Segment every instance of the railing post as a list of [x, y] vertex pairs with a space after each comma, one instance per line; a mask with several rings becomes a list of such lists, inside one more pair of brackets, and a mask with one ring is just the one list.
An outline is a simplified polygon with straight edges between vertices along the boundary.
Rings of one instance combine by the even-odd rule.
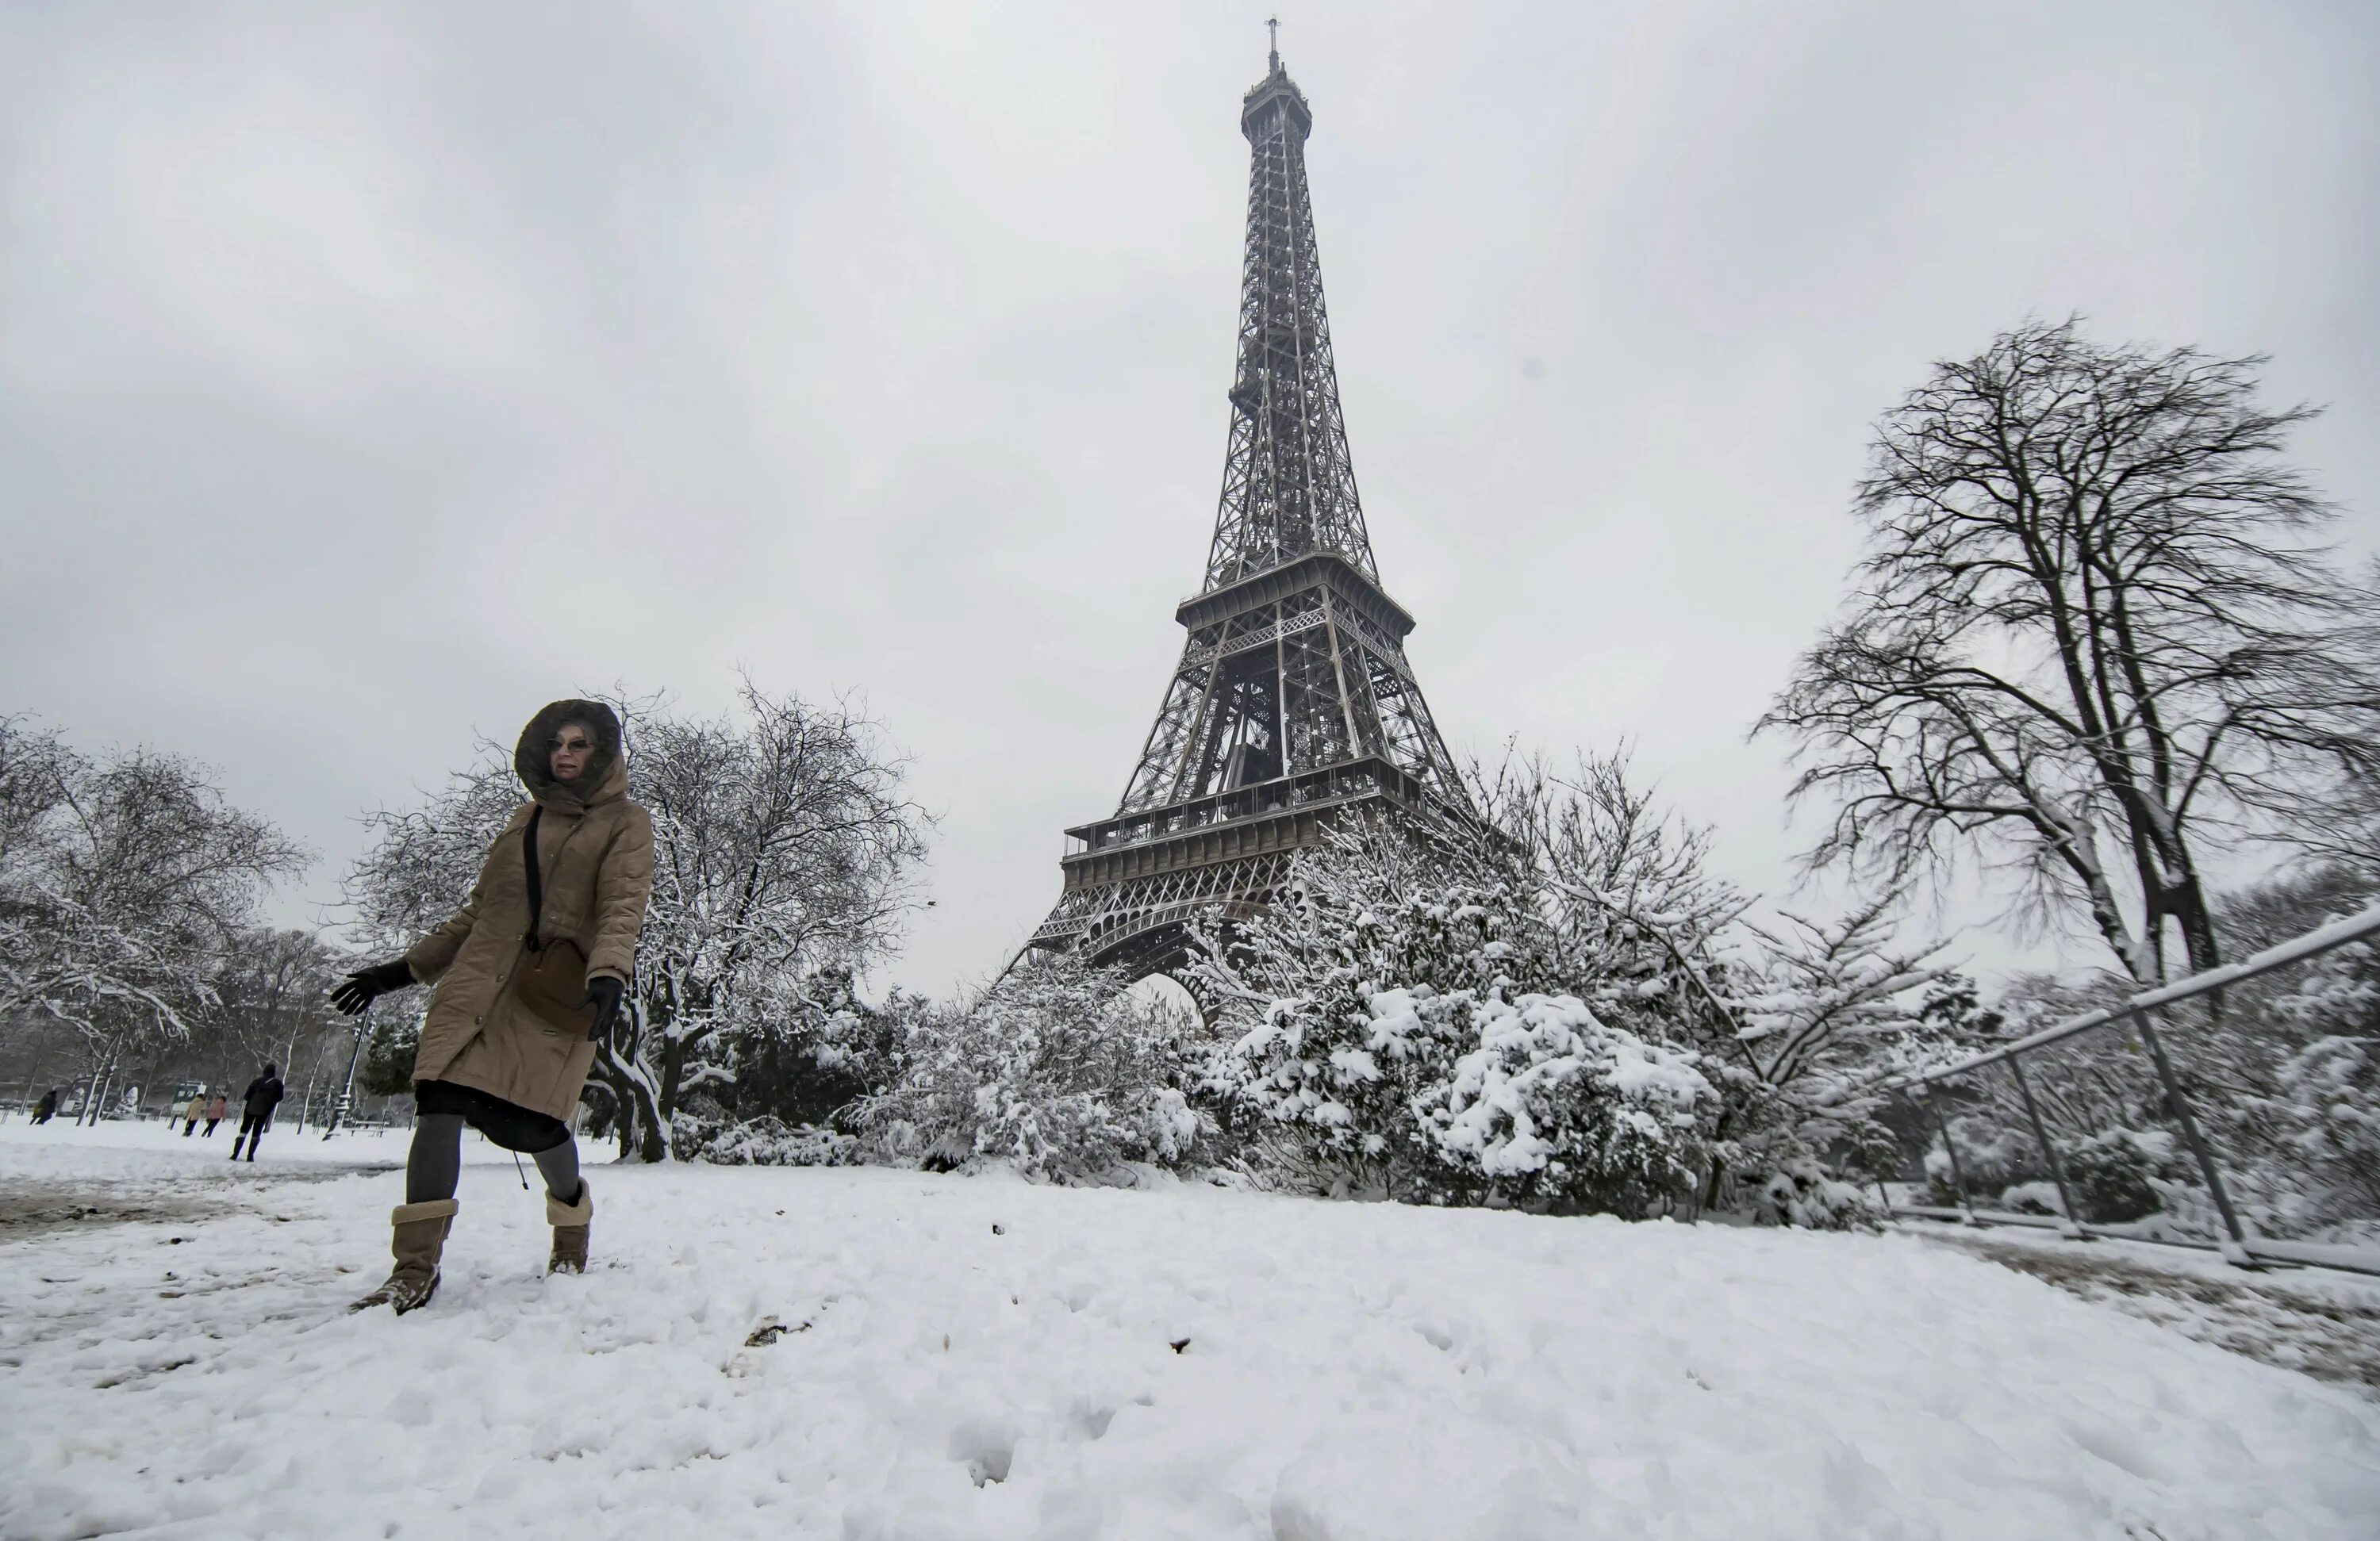
[[1924, 1094], [1925, 1106], [1934, 1113], [1950, 1169], [1959, 1207], [1970, 1224], [1976, 1223], [1967, 1195], [1962, 1173], [1947, 1122], [1932, 1091], [1929, 1086]]
[[2206, 1182], [2229, 1239], [2220, 1249], [2226, 1260], [2241, 1267], [2253, 1267], [2246, 1234], [2229, 1199], [2211, 1151], [2204, 1141], [2160, 1039], [2151, 1025], [2148, 1013], [2135, 1007], [2129, 1014], [2149, 1050], [2180, 1125]]
[[2064, 1212], [2064, 1233], [2074, 1239], [2082, 1239], [2085, 1235], [2056, 1148], [2049, 1137], [2035, 1099], [2022, 1068], [2020, 1054], [2010, 1053], [2007, 1062], [2020, 1091], [2028, 1117], [2047, 1161]]

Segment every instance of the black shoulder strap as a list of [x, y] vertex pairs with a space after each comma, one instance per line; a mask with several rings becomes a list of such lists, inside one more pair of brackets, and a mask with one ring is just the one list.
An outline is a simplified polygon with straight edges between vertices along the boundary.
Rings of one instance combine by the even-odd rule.
[[529, 910], [528, 927], [524, 938], [524, 945], [531, 953], [541, 951], [541, 942], [539, 933], [541, 920], [542, 887], [537, 843], [538, 831], [542, 810], [541, 805], [533, 806], [524, 836], [527, 890]]

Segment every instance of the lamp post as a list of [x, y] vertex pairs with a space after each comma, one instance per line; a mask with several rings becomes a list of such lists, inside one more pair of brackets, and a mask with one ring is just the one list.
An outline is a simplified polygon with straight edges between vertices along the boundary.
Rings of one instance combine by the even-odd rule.
[[362, 1050], [365, 1045], [372, 1015], [368, 1010], [366, 1014], [357, 1019], [355, 1029], [355, 1040], [342, 1089], [333, 1108], [323, 1136], [325, 1141], [337, 1132], [352, 1106], [352, 1088]]

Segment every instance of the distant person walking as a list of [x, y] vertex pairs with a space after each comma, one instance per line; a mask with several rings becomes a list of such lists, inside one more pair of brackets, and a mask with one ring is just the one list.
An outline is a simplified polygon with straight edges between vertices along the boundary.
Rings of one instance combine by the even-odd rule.
[[217, 1090], [207, 1103], [204, 1113], [205, 1122], [202, 1137], [211, 1137], [218, 1125], [227, 1115], [228, 1108], [227, 1098], [224, 1092]]
[[516, 809], [491, 848], [468, 899], [454, 916], [398, 959], [355, 972], [332, 992], [340, 1010], [360, 1014], [378, 995], [425, 981], [436, 986], [420, 1034], [413, 1074], [417, 1120], [407, 1167], [406, 1202], [393, 1211], [392, 1274], [354, 1308], [390, 1304], [401, 1315], [431, 1301], [456, 1203], [462, 1131], [468, 1123], [501, 1147], [534, 1156], [546, 1185], [546, 1214], [553, 1234], [548, 1271], [585, 1270], [593, 1207], [568, 1124], [601, 1037], [608, 1033], [626, 994], [653, 873], [653, 836], [648, 811], [629, 798], [620, 722], [608, 706], [577, 699], [550, 703], [521, 733], [513, 764], [531, 800]]
[[205, 1114], [206, 1100], [202, 1091], [194, 1095], [185, 1110], [185, 1137], [189, 1137], [193, 1133], [200, 1119]]
[[35, 1125], [43, 1124], [51, 1121], [57, 1110], [61, 1093], [55, 1088], [51, 1088], [39, 1099], [32, 1121]]
[[270, 1126], [273, 1111], [285, 1094], [275, 1064], [267, 1063], [261, 1074], [249, 1083], [244, 1094], [244, 1117], [235, 1138], [230, 1159], [240, 1159], [242, 1140], [247, 1142], [248, 1160], [252, 1164], [262, 1135]]

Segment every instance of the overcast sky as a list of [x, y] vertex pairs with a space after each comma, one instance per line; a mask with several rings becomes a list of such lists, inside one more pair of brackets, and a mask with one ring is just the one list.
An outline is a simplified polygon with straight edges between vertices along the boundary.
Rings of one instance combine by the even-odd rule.
[[[1263, 69], [1263, 6], [176, 4], [0, 7], [0, 710], [33, 711], [91, 748], [142, 740], [198, 756], [323, 855], [287, 915], [312, 914], [359, 844], [358, 811], [405, 799], [550, 698], [617, 684], [723, 708], [740, 666], [768, 689], [866, 695], [940, 818], [927, 912], [892, 977], [933, 991], [997, 966], [1055, 898], [1062, 829], [1112, 809], [1182, 643], [1171, 609], [1199, 580], [1222, 467], [1246, 164], [1237, 102]], [[1319, 5], [1283, 0], [1281, 51], [1317, 112], [1308, 158], [1351, 445], [1385, 585], [1420, 620], [1409, 654], [1458, 754], [1635, 743], [1638, 765], [1718, 835], [1727, 873], [1776, 896], [1791, 885], [1781, 746], [1742, 736], [1840, 594], [1855, 536], [1844, 508], [1870, 421], [1927, 369], [2030, 314], [2087, 313], [2098, 335], [2270, 353], [2273, 394], [2331, 405], [2299, 446], [2365, 552], [2380, 532], [2380, 5]]]

